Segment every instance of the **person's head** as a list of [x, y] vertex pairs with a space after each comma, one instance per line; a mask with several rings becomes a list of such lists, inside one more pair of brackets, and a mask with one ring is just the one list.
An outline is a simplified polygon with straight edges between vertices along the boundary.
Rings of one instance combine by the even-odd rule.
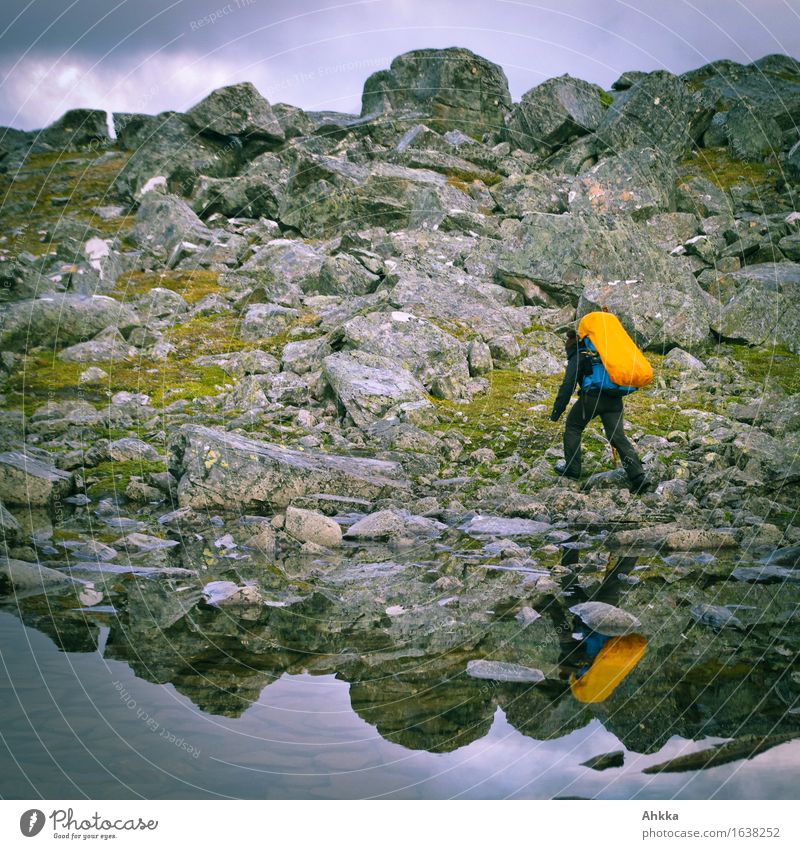
[[577, 335], [575, 329], [568, 329], [566, 333], [565, 347], [569, 351], [572, 347], [577, 345]]

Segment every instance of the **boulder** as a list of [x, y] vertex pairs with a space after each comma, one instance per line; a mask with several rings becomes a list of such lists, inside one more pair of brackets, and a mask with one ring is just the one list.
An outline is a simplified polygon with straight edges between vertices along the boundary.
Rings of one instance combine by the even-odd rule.
[[285, 134], [269, 103], [249, 81], [217, 89], [186, 112], [187, 121], [200, 132], [211, 132], [221, 136], [238, 136], [261, 139], [272, 142], [280, 142], [284, 140]]
[[107, 122], [107, 113], [101, 110], [83, 109], [72, 109], [42, 130], [37, 137], [37, 143], [43, 143], [56, 150], [76, 150], [93, 143], [110, 141]]
[[605, 216], [626, 215], [637, 221], [645, 221], [658, 213], [672, 211], [675, 206], [674, 187], [676, 176], [667, 159], [658, 151], [652, 148], [631, 148], [616, 155], [602, 159], [599, 163], [576, 177], [573, 181], [568, 196], [570, 211]]
[[119, 462], [123, 462], [132, 460], [147, 461], [159, 460], [159, 455], [155, 448], [142, 440], [132, 437], [124, 437], [119, 439], [111, 441], [108, 446], [108, 452], [112, 460]]
[[800, 264], [788, 263], [764, 263], [745, 267], [727, 276], [736, 286], [735, 294], [711, 316], [711, 329], [722, 338], [734, 341], [743, 341], [753, 345], [782, 345], [793, 351], [800, 351]]
[[15, 350], [27, 350], [33, 346], [45, 344], [51, 347], [72, 344], [89, 339], [109, 326], [113, 326], [124, 332], [140, 325], [140, 319], [129, 306], [103, 295], [92, 296], [64, 294], [55, 294], [14, 303], [5, 307], [0, 315], [0, 348]]
[[509, 216], [522, 217], [532, 212], [559, 213], [566, 211], [568, 189], [564, 180], [541, 172], [520, 174], [512, 174], [490, 188], [490, 193], [495, 203], [501, 212]]
[[388, 69], [372, 74], [365, 83], [362, 98], [362, 116], [395, 112], [407, 112], [422, 116], [435, 131], [459, 129], [478, 139], [486, 132], [500, 129], [511, 106], [511, 99], [505, 74], [499, 66], [463, 48], [414, 50], [396, 57]]
[[715, 109], [689, 90], [681, 79], [666, 71], [655, 71], [648, 74], [617, 96], [604, 114], [595, 132], [595, 144], [598, 150], [618, 152], [630, 148], [653, 147], [671, 159], [680, 159], [702, 135], [710, 121]]
[[131, 237], [142, 247], [154, 253], [168, 255], [184, 241], [195, 245], [210, 244], [214, 239], [212, 232], [198, 217], [186, 201], [171, 194], [164, 195], [156, 192], [150, 192], [144, 196], [139, 206]]
[[73, 477], [71, 473], [60, 470], [46, 460], [38, 459], [18, 451], [9, 451], [0, 454], [0, 500], [6, 503], [27, 506], [48, 506], [71, 494], [73, 486]]
[[59, 352], [58, 357], [61, 361], [77, 363], [122, 361], [133, 358], [137, 353], [137, 349], [128, 343], [125, 338], [116, 327], [107, 327], [92, 339], [66, 348]]
[[240, 325], [240, 337], [246, 341], [256, 341], [269, 338], [281, 332], [299, 318], [300, 314], [298, 310], [271, 303], [265, 304], [255, 304], [250, 306]]
[[268, 287], [280, 286], [281, 290], [286, 292], [312, 289], [317, 282], [325, 257], [318, 249], [300, 240], [282, 239], [275, 239], [256, 247], [253, 255], [242, 266], [242, 271], [247, 273], [252, 281]]
[[405, 537], [409, 538], [424, 537], [431, 538], [438, 537], [447, 526], [430, 518], [411, 514], [408, 510], [387, 509], [372, 513], [358, 520], [349, 527], [344, 535], [346, 539], [386, 540], [399, 537]]
[[706, 341], [709, 335], [710, 316], [706, 296], [693, 276], [687, 272], [674, 275], [669, 283], [636, 279], [601, 281], [585, 285], [577, 307], [577, 318], [605, 307], [619, 318], [625, 328], [641, 349], [662, 350], [677, 346], [695, 347]]
[[289, 535], [302, 542], [309, 542], [328, 547], [335, 547], [341, 544], [342, 538], [342, 531], [340, 525], [333, 519], [315, 511], [289, 506], [286, 511], [284, 529]]
[[761, 161], [766, 157], [777, 152], [780, 146], [781, 129], [771, 117], [760, 112], [755, 105], [747, 102], [740, 102], [727, 112], [724, 127], [724, 132], [733, 155], [739, 159]]
[[427, 402], [427, 394], [424, 385], [397, 362], [388, 358], [362, 351], [334, 353], [323, 360], [323, 373], [337, 398], [356, 425], [363, 428], [384, 417], [399, 414], [403, 405]]
[[327, 257], [320, 268], [319, 275], [315, 282], [305, 288], [306, 292], [314, 292], [325, 295], [334, 295], [346, 297], [365, 295], [374, 291], [380, 280], [378, 276], [367, 269], [355, 258], [345, 253], [340, 253], [333, 256]]
[[662, 300], [669, 301], [673, 298], [666, 293], [671, 288], [692, 291], [698, 286], [689, 273], [653, 241], [645, 225], [619, 218], [611, 225], [594, 216], [568, 214], [558, 215], [535, 213], [525, 217], [513, 235], [505, 240], [496, 262], [495, 279], [510, 289], [522, 293], [527, 303], [546, 306], [577, 305], [586, 285], [615, 280], [640, 280], [647, 287], [663, 289]]
[[169, 191], [185, 197], [190, 195], [197, 180], [204, 175], [215, 177], [230, 177], [236, 173], [240, 165], [241, 145], [218, 137], [201, 136], [183, 115], [166, 111], [156, 116], [141, 115], [131, 116], [119, 137], [122, 145], [133, 152], [112, 184], [118, 194], [127, 200], [139, 199], [142, 195], [154, 190]]
[[589, 601], [570, 607], [569, 611], [579, 617], [584, 624], [592, 630], [609, 637], [622, 636], [641, 631], [641, 622], [632, 614], [627, 611], [603, 602]]
[[37, 563], [32, 563], [6, 557], [0, 557], [0, 594], [32, 594], [36, 593], [42, 594], [54, 589], [60, 589], [82, 586], [80, 582], [66, 574]]
[[324, 238], [352, 232], [354, 226], [381, 226], [391, 229], [439, 228], [448, 220], [459, 230], [460, 215], [478, 216], [480, 206], [472, 197], [453, 185], [446, 175], [429, 170], [376, 161], [361, 165], [335, 157], [306, 153], [296, 157], [279, 212], [280, 221], [307, 237]]
[[404, 498], [409, 485], [399, 463], [306, 450], [297, 451], [216, 429], [188, 424], [182, 426], [170, 442], [171, 468], [179, 478], [178, 497], [180, 505], [200, 509], [261, 511], [283, 509], [295, 498], [314, 493], [350, 496], [372, 500], [394, 494]]
[[431, 393], [439, 397], [453, 399], [467, 397], [470, 373], [466, 350], [464, 344], [428, 320], [406, 312], [393, 311], [386, 313], [372, 312], [365, 316], [358, 316], [345, 323], [341, 329], [344, 345], [374, 354], [391, 358], [413, 374]]
[[548, 80], [523, 94], [520, 102], [514, 105], [508, 117], [505, 134], [513, 146], [529, 152], [547, 154], [575, 136], [587, 134], [595, 130], [605, 114], [604, 92], [597, 86], [566, 74]]
[[466, 672], [468, 676], [476, 679], [489, 680], [507, 683], [538, 683], [545, 680], [545, 675], [541, 670], [512, 663], [480, 659], [468, 661]]

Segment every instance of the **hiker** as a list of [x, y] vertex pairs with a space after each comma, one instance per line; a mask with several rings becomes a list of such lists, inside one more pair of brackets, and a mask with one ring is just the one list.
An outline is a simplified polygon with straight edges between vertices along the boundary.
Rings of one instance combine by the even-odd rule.
[[624, 411], [622, 397], [611, 395], [601, 390], [586, 391], [582, 387], [582, 381], [586, 378], [585, 366], [581, 363], [580, 346], [575, 329], [569, 329], [567, 333], [565, 346], [568, 360], [565, 376], [557, 395], [550, 418], [554, 422], [559, 420], [578, 385], [578, 398], [568, 413], [563, 439], [564, 449], [564, 464], [555, 466], [557, 473], [561, 476], [577, 480], [581, 477], [581, 439], [584, 429], [593, 418], [600, 416], [607, 439], [618, 453], [627, 475], [631, 492], [638, 493], [649, 491], [651, 487], [636, 451], [624, 434]]

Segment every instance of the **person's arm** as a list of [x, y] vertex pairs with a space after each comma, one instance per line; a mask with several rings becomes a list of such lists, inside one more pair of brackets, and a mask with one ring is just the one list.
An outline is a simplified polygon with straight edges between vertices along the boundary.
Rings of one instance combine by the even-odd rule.
[[565, 375], [555, 400], [552, 412], [550, 417], [551, 421], [557, 421], [563, 413], [566, 408], [575, 389], [578, 381], [578, 372], [579, 354], [576, 352], [569, 357], [566, 370]]

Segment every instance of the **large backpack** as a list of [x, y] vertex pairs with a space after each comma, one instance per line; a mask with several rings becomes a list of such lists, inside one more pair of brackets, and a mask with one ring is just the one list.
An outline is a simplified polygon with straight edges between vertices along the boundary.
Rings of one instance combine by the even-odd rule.
[[629, 394], [650, 383], [653, 376], [652, 368], [616, 317], [607, 312], [592, 312], [583, 317], [578, 328], [580, 367], [579, 374], [582, 390], [593, 392], [603, 392], [609, 395], [621, 396]]

